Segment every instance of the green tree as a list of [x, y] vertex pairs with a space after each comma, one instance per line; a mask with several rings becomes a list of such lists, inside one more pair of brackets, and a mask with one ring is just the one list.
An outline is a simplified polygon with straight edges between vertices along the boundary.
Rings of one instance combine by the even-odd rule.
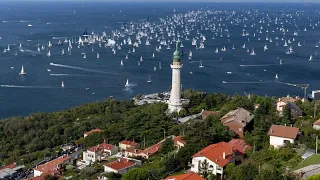
[[198, 168], [198, 171], [201, 176], [206, 179], [208, 179], [212, 173], [209, 169], [209, 162], [205, 159], [206, 160], [202, 161]]
[[134, 168], [129, 170], [123, 175], [122, 179], [125, 180], [146, 180], [151, 178], [152, 177], [149, 171], [148, 171], [144, 169], [138, 168]]
[[289, 105], [287, 105], [284, 107], [283, 114], [283, 119], [282, 123], [289, 124], [293, 123], [292, 122], [292, 118], [291, 111]]
[[45, 174], [44, 180], [58, 180], [58, 176], [57, 178], [56, 176], [47, 174], [46, 176]]
[[254, 180], [258, 173], [258, 169], [257, 165], [249, 161], [247, 161], [239, 166], [239, 167], [235, 169], [234, 173], [231, 174], [231, 176], [229, 176], [229, 179], [234, 180]]
[[320, 180], [320, 174], [316, 174], [316, 175], [311, 176], [306, 179], [308, 180]]
[[170, 138], [166, 138], [164, 142], [162, 143], [160, 148], [159, 153], [163, 154], [167, 154], [175, 149], [174, 146], [173, 140]]

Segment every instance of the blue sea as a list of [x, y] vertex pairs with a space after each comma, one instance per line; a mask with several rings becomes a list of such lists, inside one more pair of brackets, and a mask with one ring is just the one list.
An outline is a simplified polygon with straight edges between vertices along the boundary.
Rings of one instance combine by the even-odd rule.
[[[145, 39], [141, 38], [143, 42], [125, 61], [124, 56], [128, 53], [129, 47], [124, 45], [114, 56], [110, 48], [100, 47], [96, 44], [79, 48], [73, 44], [72, 55], [61, 55], [62, 48], [66, 50], [67, 46], [56, 46], [59, 36], [62, 41], [66, 38], [79, 38], [87, 27], [88, 31], [101, 34], [104, 30], [109, 36], [113, 30], [119, 30], [124, 22], [140, 23], [149, 18], [149, 23], [160, 24], [159, 18], [170, 18], [175, 14], [183, 14], [193, 11], [204, 11], [209, 10], [222, 12], [215, 15], [218, 24], [229, 31], [220, 37], [221, 32], [213, 39], [214, 32], [205, 29], [204, 25], [197, 23], [190, 35], [190, 40], [183, 40], [184, 50], [187, 54], [192, 49], [193, 55], [192, 61], [185, 55], [182, 59], [183, 67], [181, 75], [182, 87], [186, 89], [192, 89], [208, 92], [219, 92], [231, 94], [252, 94], [274, 96], [298, 95], [302, 97], [305, 91], [300, 87], [285, 84], [310, 84], [308, 91], [320, 88], [320, 57], [315, 46], [320, 38], [320, 5], [316, 4], [246, 3], [152, 3], [62, 2], [0, 2], [0, 117], [22, 116], [38, 112], [53, 112], [91, 102], [102, 101], [111, 96], [117, 99], [126, 99], [131, 98], [138, 94], [144, 94], [167, 91], [171, 84], [171, 71], [170, 67], [174, 45], [168, 51], [164, 45], [159, 53], [154, 50], [159, 44], [154, 38], [151, 42], [151, 46], [144, 46]], [[205, 48], [197, 50], [191, 43], [192, 37], [198, 36], [197, 29], [206, 37]], [[51, 57], [46, 57], [46, 51], [37, 52], [37, 45], [47, 44], [48, 40], [52, 42]], [[295, 53], [286, 55], [287, 47], [283, 47], [283, 36], [286, 40], [295, 38], [291, 45]], [[246, 49], [240, 48], [245, 42], [250, 51], [254, 48], [256, 55], [252, 57]], [[129, 90], [125, 90], [124, 86], [127, 79], [134, 85]], [[245, 37], [241, 36], [245, 23], [247, 27], [244, 29], [251, 34]], [[214, 53], [216, 48], [222, 49], [225, 45], [227, 52]], [[19, 76], [22, 64], [27, 75]], [[136, 64], [142, 55], [144, 60], [140, 67]], [[277, 28], [282, 27], [288, 32], [284, 35]], [[162, 68], [154, 71], [154, 66], [158, 66], [160, 61]], [[2, 53], [5, 48], [10, 44], [10, 51]], [[277, 80], [284, 83], [275, 83], [275, 74], [279, 74]], [[266, 41], [266, 37], [272, 37], [273, 43]], [[268, 44], [268, 51], [263, 50], [264, 44]], [[278, 25], [273, 24], [276, 17], [278, 17]], [[149, 74], [153, 83], [147, 83]], [[120, 60], [124, 60], [124, 67], [120, 66]], [[97, 51], [100, 55], [100, 59], [95, 58]], [[256, 31], [262, 26], [262, 34]], [[66, 88], [60, 88], [63, 80]], [[234, 16], [227, 18], [230, 13], [236, 13]], [[200, 60], [205, 67], [199, 68]], [[297, 48], [297, 42], [301, 42], [302, 46]], [[309, 61], [309, 55], [313, 55], [313, 60]], [[294, 30], [298, 32], [298, 36], [293, 35]], [[21, 42], [23, 52], [18, 48]], [[87, 58], [82, 58], [85, 51]], [[59, 64], [51, 67], [50, 63]], [[280, 40], [274, 40], [277, 35]], [[282, 66], [278, 63], [282, 59]], [[155, 58], [151, 57], [155, 52]], [[307, 31], [303, 31], [306, 26]], [[51, 72], [46, 71], [51, 68]]]

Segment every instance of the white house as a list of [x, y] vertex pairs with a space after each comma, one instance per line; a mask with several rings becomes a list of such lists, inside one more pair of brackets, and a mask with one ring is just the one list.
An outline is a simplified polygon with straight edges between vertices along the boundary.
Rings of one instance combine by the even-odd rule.
[[87, 149], [87, 151], [84, 151], [83, 154], [83, 161], [88, 165], [94, 162], [103, 160], [109, 156], [116, 154], [118, 151], [119, 153], [119, 148], [116, 146], [109, 144], [108, 144], [104, 142], [104, 143], [98, 145]]
[[34, 177], [38, 177], [42, 175], [43, 174], [49, 174], [54, 173], [58, 171], [62, 168], [62, 166], [67, 164], [71, 162], [71, 158], [68, 156], [62, 156], [43, 164], [42, 164], [34, 168]]
[[193, 155], [192, 159], [191, 170], [192, 172], [199, 173], [199, 167], [201, 167], [201, 164], [206, 160], [209, 166], [208, 171], [210, 171], [214, 174], [223, 178], [224, 168], [228, 163], [233, 162], [235, 161], [233, 149], [232, 145], [228, 143], [224, 142], [220, 142], [220, 143], [210, 145], [205, 148], [194, 155]]
[[109, 163], [105, 165], [104, 166], [104, 172], [112, 172], [116, 173], [123, 174], [130, 169], [135, 167], [138, 166], [138, 162], [137, 164], [135, 161], [124, 158], [121, 158], [117, 161], [116, 161]]
[[289, 143], [294, 144], [294, 143], [299, 131], [299, 129], [295, 127], [284, 126], [278, 125], [272, 125], [270, 129], [269, 130], [268, 134], [270, 137], [270, 145], [276, 147], [274, 148], [278, 148], [285, 145], [287, 143]]
[[316, 121], [313, 123], [313, 129], [318, 130], [320, 130], [320, 119]]

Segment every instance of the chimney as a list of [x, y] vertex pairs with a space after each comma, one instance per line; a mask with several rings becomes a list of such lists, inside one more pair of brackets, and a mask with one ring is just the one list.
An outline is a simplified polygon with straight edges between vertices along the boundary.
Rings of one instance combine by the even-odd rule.
[[226, 154], [227, 153], [223, 152], [223, 159], [226, 159]]

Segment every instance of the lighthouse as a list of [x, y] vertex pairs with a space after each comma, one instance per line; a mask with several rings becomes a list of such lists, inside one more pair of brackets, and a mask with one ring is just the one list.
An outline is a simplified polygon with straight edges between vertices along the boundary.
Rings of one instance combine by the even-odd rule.
[[168, 109], [170, 113], [174, 112], [178, 112], [182, 109], [181, 92], [181, 80], [180, 76], [182, 67], [183, 66], [180, 61], [179, 45], [177, 42], [175, 51], [173, 54], [173, 61], [171, 65], [170, 64], [172, 71], [172, 84], [170, 98], [168, 104]]

